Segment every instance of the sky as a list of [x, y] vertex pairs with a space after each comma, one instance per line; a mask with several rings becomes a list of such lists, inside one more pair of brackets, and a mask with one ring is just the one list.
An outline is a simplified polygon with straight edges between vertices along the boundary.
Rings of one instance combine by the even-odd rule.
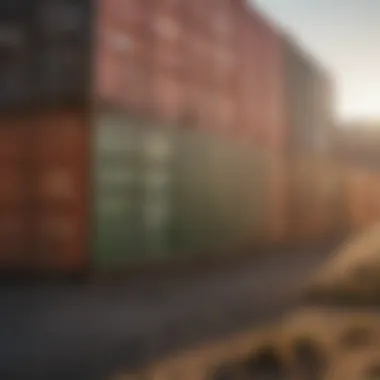
[[339, 118], [346, 120], [354, 118], [380, 118], [380, 0], [250, 0], [264, 10], [269, 16], [291, 31], [326, 68], [330, 70], [336, 81], [336, 107]]

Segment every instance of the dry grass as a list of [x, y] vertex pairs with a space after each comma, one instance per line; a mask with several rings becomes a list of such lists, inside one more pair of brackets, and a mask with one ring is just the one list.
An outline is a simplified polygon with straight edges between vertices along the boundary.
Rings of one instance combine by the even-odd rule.
[[363, 305], [371, 304], [380, 305], [380, 225], [376, 225], [366, 231], [353, 237], [335, 252], [332, 259], [325, 266], [305, 288], [303, 296], [304, 300], [309, 303], [316, 304]]
[[[380, 363], [380, 314], [353, 312], [341, 312], [315, 308], [304, 308], [286, 318], [279, 325], [237, 335], [213, 345], [207, 345], [181, 353], [166, 360], [155, 363], [138, 374], [124, 374], [111, 380], [172, 380], [176, 379], [187, 380], [243, 380], [251, 378], [259, 378], [263, 373], [284, 378], [299, 378], [348, 379], [366, 379], [363, 374], [366, 368], [372, 364]], [[352, 333], [358, 333], [359, 343], [354, 340], [353, 345], [342, 344], [344, 337]], [[348, 370], [343, 363], [347, 363]], [[346, 372], [348, 377], [344, 377]]]
[[378, 369], [379, 371], [380, 357], [380, 352], [377, 348], [373, 348], [354, 353], [343, 355], [331, 367], [326, 377], [326, 380], [373, 380], [380, 379]]
[[[116, 377], [111, 380], [221, 380], [254, 378], [263, 371], [303, 378], [322, 378], [328, 380], [351, 380], [380, 379], [377, 365], [380, 361], [380, 314], [340, 311], [315, 306], [302, 309], [284, 319], [280, 324], [263, 329], [249, 331], [222, 341], [177, 354], [166, 360], [154, 363], [138, 374], [127, 374]], [[340, 304], [349, 305], [380, 304], [380, 226], [376, 226], [352, 240], [338, 250], [334, 258], [303, 291], [304, 300], [316, 304]]]

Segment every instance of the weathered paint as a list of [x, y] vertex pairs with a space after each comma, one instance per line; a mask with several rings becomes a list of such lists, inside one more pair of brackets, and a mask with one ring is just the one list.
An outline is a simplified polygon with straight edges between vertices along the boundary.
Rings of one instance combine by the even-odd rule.
[[84, 111], [76, 109], [61, 109], [36, 115], [10, 116], [1, 120], [0, 125], [1, 142], [0, 155], [1, 174], [5, 185], [0, 193], [0, 236], [2, 248], [1, 259], [4, 268], [71, 272], [82, 269], [87, 264], [88, 200], [88, 139], [89, 133]]

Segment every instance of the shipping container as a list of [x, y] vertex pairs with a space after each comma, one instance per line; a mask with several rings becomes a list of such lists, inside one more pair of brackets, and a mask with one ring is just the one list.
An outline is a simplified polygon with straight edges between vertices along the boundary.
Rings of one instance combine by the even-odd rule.
[[[125, 110], [128, 114], [151, 115], [159, 122], [182, 125], [183, 121], [201, 129], [227, 132], [233, 136], [242, 135], [256, 141], [261, 138], [267, 145], [280, 149], [283, 137], [283, 91], [281, 47], [281, 39], [273, 27], [252, 8], [243, 2], [194, 1], [188, 2], [179, 0], [167, 4], [160, 1], [132, 3], [139, 28], [132, 29], [124, 26], [126, 22], [118, 10], [119, 1], [101, 2], [97, 24], [96, 59], [96, 98]], [[139, 27], [151, 30], [143, 33]]]
[[[232, 250], [247, 244], [258, 243], [265, 235], [268, 196], [265, 160], [260, 152], [252, 150], [251, 144], [233, 141], [204, 131], [190, 130], [166, 129], [151, 120], [144, 121], [127, 117], [121, 112], [109, 111], [100, 114], [96, 122], [96, 145], [95, 190], [96, 222], [95, 265], [100, 268], [166, 260], [189, 260], [221, 254], [227, 250], [230, 255]], [[153, 156], [150, 162], [145, 154]]]
[[10, 3], [0, 5], [0, 52], [1, 56], [0, 71], [0, 109], [4, 112], [11, 109], [16, 110], [40, 106], [79, 103], [83, 104], [88, 98], [90, 81], [91, 15], [91, 2], [87, 0], [75, 1], [71, 0], [65, 1], [59, 0], [51, 1], [41, 0], [31, 1], [17, 0]]
[[379, 195], [380, 185], [380, 171], [378, 170], [377, 169], [374, 175], [374, 182], [372, 190], [373, 196], [373, 202], [374, 218], [376, 223], [380, 223], [380, 199]]
[[21, 268], [27, 266], [29, 257], [27, 255], [30, 242], [30, 232], [28, 228], [30, 224], [30, 214], [28, 211], [30, 202], [28, 188], [31, 185], [28, 177], [28, 165], [30, 165], [29, 157], [27, 157], [29, 122], [28, 118], [2, 117], [0, 124], [0, 163], [1, 167], [2, 183], [0, 195], [0, 224], [1, 266], [6, 269]]
[[46, 270], [61, 272], [70, 272], [82, 269], [88, 260], [87, 254], [88, 228], [88, 183], [89, 146], [88, 142], [89, 132], [84, 111], [76, 109], [59, 109], [40, 114], [29, 114], [21, 116], [9, 116], [2, 119], [0, 124], [1, 142], [0, 164], [4, 183], [0, 196], [1, 244], [4, 248], [1, 253], [2, 267], [13, 269], [27, 268], [39, 271]]
[[333, 92], [332, 80], [322, 67], [320, 67], [319, 63], [300, 47], [294, 39], [285, 35], [283, 40], [285, 77], [286, 111], [286, 127], [289, 152], [297, 152], [303, 154], [325, 155], [331, 150], [328, 146], [331, 137], [334, 114], [332, 106]]
[[168, 231], [170, 213], [169, 204], [171, 197], [171, 145], [170, 130], [161, 129], [148, 120], [134, 119], [126, 116], [121, 112], [113, 111], [99, 113], [95, 121], [95, 145], [94, 149], [95, 159], [94, 175], [95, 234], [95, 249], [94, 265], [100, 267], [114, 266], [120, 264], [137, 261], [146, 261], [167, 253]]
[[[31, 2], [17, 0], [9, 6], [0, 6], [0, 52], [5, 58], [0, 64], [0, 109], [10, 111], [19, 109], [18, 116], [0, 114], [0, 164], [5, 183], [0, 190], [0, 239], [3, 267], [28, 268], [36, 270], [74, 272], [92, 265], [96, 271], [144, 263], [154, 263], [239, 254], [239, 247], [324, 238], [323, 231], [329, 230], [327, 199], [331, 191], [323, 188], [323, 170], [315, 169], [312, 154], [327, 150], [331, 99], [327, 95], [331, 81], [309, 58], [278, 32], [274, 25], [244, 1], [193, 0], [101, 0], [95, 10], [89, 0], [40, 0]], [[294, 152], [290, 155], [284, 155], [286, 149]]]
[[349, 166], [346, 171], [346, 178], [345, 182], [347, 194], [347, 203], [349, 227], [351, 231], [356, 231], [364, 229], [370, 226], [372, 222], [372, 211], [373, 213], [371, 194], [372, 187], [370, 173], [364, 168], [356, 166]]
[[344, 176], [341, 167], [334, 161], [327, 157], [327, 158], [316, 160], [311, 170], [314, 174], [315, 179], [314, 186], [314, 196], [312, 200], [312, 205], [309, 217], [311, 224], [311, 229], [312, 237], [317, 241], [321, 241], [335, 238], [344, 232], [346, 228], [345, 222], [346, 218], [344, 206], [344, 191], [343, 182]]
[[289, 218], [290, 222], [289, 227], [289, 234], [292, 242], [305, 244], [312, 241], [315, 234], [319, 232], [315, 228], [315, 208], [318, 207], [317, 201], [319, 189], [318, 188], [321, 178], [318, 177], [316, 162], [314, 156], [298, 155], [292, 157], [289, 161], [290, 168], [289, 175]]
[[267, 220], [269, 227], [269, 232], [267, 236], [269, 243], [274, 244], [288, 243], [291, 239], [291, 229], [293, 226], [290, 218], [292, 215], [290, 208], [289, 198], [290, 196], [290, 183], [289, 179], [293, 169], [289, 167], [289, 163], [282, 155], [278, 154], [276, 155], [272, 152], [268, 154], [267, 162], [269, 183], [269, 208]]

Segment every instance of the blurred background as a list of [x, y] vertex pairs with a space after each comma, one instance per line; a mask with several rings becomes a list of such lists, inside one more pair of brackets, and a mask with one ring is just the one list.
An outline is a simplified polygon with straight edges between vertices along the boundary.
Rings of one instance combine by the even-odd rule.
[[[3, 306], [13, 318], [3, 318], [2, 328], [9, 333], [6, 342], [20, 341], [11, 351], [4, 349], [16, 364], [23, 356], [24, 370], [16, 376], [36, 374], [37, 378], [55, 378], [65, 367], [72, 378], [95, 378], [126, 364], [127, 356], [139, 363], [150, 346], [149, 360], [163, 350], [160, 344], [177, 333], [174, 345], [193, 345], [208, 333], [220, 336], [235, 328], [253, 327], [260, 320], [279, 316], [289, 307], [294, 290], [324, 263], [337, 243], [378, 223], [380, 216], [378, 155], [379, 77], [377, 54], [379, 6], [372, 1], [352, 2], [261, 0], [99, 0], [5, 0], [0, 3], [0, 259], [1, 279], [34, 280], [16, 290], [5, 286]], [[0, 372], [16, 370], [13, 361], [0, 359]], [[168, 328], [167, 337], [156, 338], [155, 332]], [[88, 345], [72, 347], [80, 340], [88, 339]], [[87, 357], [80, 364], [74, 355]], [[85, 286], [74, 286], [72, 280], [78, 280]], [[41, 349], [31, 354], [39, 340]], [[190, 326], [186, 334], [180, 326]]]

